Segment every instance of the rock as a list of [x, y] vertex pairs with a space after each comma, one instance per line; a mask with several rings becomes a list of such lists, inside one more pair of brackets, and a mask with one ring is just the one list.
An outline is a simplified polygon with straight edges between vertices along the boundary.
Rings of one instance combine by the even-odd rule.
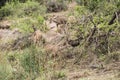
[[8, 21], [4, 21], [0, 22], [0, 29], [10, 29], [11, 23]]
[[7, 49], [9, 46], [10, 48], [10, 46], [12, 43], [13, 42], [19, 38], [22, 37], [22, 33], [20, 32], [18, 32], [20, 31], [16, 29], [14, 30], [4, 29], [0, 29], [0, 49]]
[[20, 50], [30, 46], [32, 44], [32, 40], [28, 38], [32, 37], [31, 36], [30, 34], [26, 35], [22, 35], [22, 37], [18, 38], [15, 40], [14, 41], [11, 45], [11, 49], [14, 50], [20, 49], [18, 50]]

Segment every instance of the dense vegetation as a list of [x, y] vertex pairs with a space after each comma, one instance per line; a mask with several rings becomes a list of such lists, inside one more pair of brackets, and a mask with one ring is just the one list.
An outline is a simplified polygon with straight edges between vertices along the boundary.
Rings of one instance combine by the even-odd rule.
[[[93, 62], [102, 64], [103, 62], [106, 65], [110, 63], [116, 62], [120, 62], [120, 8], [120, 0], [74, 0], [76, 1], [70, 0], [1, 0], [0, 5], [0, 21], [8, 20], [12, 22], [11, 28], [9, 29], [19, 28], [22, 33], [24, 34], [28, 34], [34, 32], [34, 31], [31, 26], [34, 24], [36, 28], [44, 32], [48, 31], [47, 27], [44, 25], [44, 21], [49, 17], [49, 15], [56, 13], [65, 12], [69, 12], [65, 14], [68, 18], [70, 16], [74, 16], [75, 17], [77, 21], [75, 23], [71, 23], [67, 25], [69, 29], [68, 30], [68, 31], [70, 35], [66, 35], [72, 40], [78, 40], [79, 38], [83, 38], [78, 42], [80, 42], [78, 46], [76, 47], [72, 47], [64, 48], [66, 49], [61, 52], [62, 55], [58, 56], [55, 57], [51, 56], [52, 52], [47, 52], [42, 45], [39, 46], [35, 44], [31, 44], [23, 49], [22, 50], [16, 49], [18, 50], [8, 50], [4, 49], [0, 51], [0, 80], [67, 80], [67, 74], [66, 76], [67, 69], [72, 68], [74, 68], [71, 66], [79, 66], [84, 65], [82, 64], [88, 65]], [[74, 2], [78, 3], [77, 4], [76, 6], [70, 9], [69, 8], [67, 4], [70, 4]], [[100, 69], [102, 67], [101, 64], [98, 68]], [[73, 80], [75, 79], [71, 79], [69, 80]], [[29, 42], [28, 39], [27, 42]]]

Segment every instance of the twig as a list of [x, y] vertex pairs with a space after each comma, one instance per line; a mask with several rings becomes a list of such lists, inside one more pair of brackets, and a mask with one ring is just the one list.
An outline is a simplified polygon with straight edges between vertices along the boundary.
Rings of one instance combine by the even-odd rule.
[[120, 14], [120, 10], [116, 12], [115, 12], [112, 18], [109, 22], [108, 25], [112, 25], [114, 22], [114, 20], [118, 17], [116, 16]]
[[[88, 42], [90, 42], [90, 40], [93, 36], [95, 33], [97, 29], [97, 27], [92, 18], [92, 17], [91, 15], [90, 20], [93, 24], [94, 26], [94, 28], [91, 34], [90, 34], [85, 42], [86, 44], [86, 41], [88, 44], [86, 45], [85, 43], [85, 47], [89, 45], [89, 43]], [[76, 64], [80, 59], [80, 57], [84, 54], [80, 54], [80, 56], [79, 54], [77, 60], [75, 60], [74, 64]], [[85, 54], [87, 50], [84, 50], [84, 47], [83, 50]]]
[[92, 32], [88, 37], [86, 41], [87, 42], [89, 42], [91, 38], [92, 38], [95, 33], [97, 29], [96, 25], [93, 20], [93, 19], [90, 18], [90, 21], [93, 23], [94, 27]]

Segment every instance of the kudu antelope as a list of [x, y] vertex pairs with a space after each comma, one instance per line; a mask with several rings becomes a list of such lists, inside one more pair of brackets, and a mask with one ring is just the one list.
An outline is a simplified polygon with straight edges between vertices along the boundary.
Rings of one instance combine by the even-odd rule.
[[40, 44], [40, 41], [44, 40], [43, 39], [42, 34], [43, 36], [43, 31], [42, 33], [39, 29], [38, 31], [34, 25], [32, 27], [34, 31], [34, 33], [32, 35], [32, 39], [35, 44]]
[[67, 18], [63, 16], [57, 15], [54, 15], [50, 16], [45, 22], [46, 27], [47, 26], [49, 30], [62, 34], [64, 33], [66, 28]]

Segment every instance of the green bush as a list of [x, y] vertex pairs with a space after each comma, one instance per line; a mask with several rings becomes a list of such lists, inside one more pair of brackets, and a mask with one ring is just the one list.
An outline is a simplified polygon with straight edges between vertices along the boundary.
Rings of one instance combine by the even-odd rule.
[[81, 16], [88, 14], [89, 11], [83, 6], [76, 6], [75, 8], [75, 12], [78, 17], [78, 15]]
[[39, 5], [39, 3], [32, 1], [34, 2], [30, 1], [25, 2], [27, 3], [23, 3], [23, 7], [24, 15], [31, 15], [36, 16], [41, 14], [42, 16], [46, 11], [46, 10], [45, 6], [43, 6]]
[[40, 3], [41, 4], [47, 4], [45, 3], [49, 0], [34, 0]]
[[46, 12], [46, 8], [44, 6], [40, 5], [39, 4], [38, 2], [34, 1], [26, 1], [25, 3], [21, 3], [18, 1], [14, 2], [10, 2], [6, 3], [6, 5], [0, 9], [0, 17], [3, 17], [10, 16], [10, 15], [15, 17], [15, 16], [19, 17], [30, 16], [36, 16], [40, 14], [42, 15], [43, 14]]
[[13, 7], [13, 5], [9, 5], [7, 2], [6, 6], [2, 7], [0, 10], [0, 17], [5, 17], [11, 15], [13, 15], [13, 10], [14, 12]]
[[31, 1], [29, 0], [24, 3], [20, 3], [19, 1], [7, 2], [5, 6], [0, 9], [0, 18], [3, 19], [3, 17], [8, 17], [6, 18], [14, 20], [14, 25], [13, 23], [11, 27], [13, 28], [17, 27], [18, 28], [22, 30], [20, 31], [27, 32], [31, 32], [33, 31], [31, 27], [34, 23], [37, 27], [41, 27], [40, 26], [43, 22], [44, 18], [42, 17], [46, 12], [46, 7], [42, 5], [41, 6], [38, 2], [34, 1]]
[[44, 17], [42, 16], [38, 16], [38, 22], [41, 24], [45, 23], [44, 22]]
[[[102, 2], [98, 5], [98, 9], [95, 11], [100, 13], [97, 14], [102, 13], [104, 16], [113, 15], [113, 13], [117, 11], [117, 6], [111, 3], [106, 2]], [[107, 6], [106, 7], [106, 5], [107, 5]]]
[[58, 1], [54, 1], [50, 0], [52, 1], [48, 1], [46, 5], [47, 9], [47, 12], [58, 12], [63, 10], [67, 10], [67, 6], [64, 2]]
[[64, 80], [66, 77], [65, 73], [62, 71], [56, 71], [55, 73], [54, 71], [52, 78], [51, 76], [51, 80], [56, 80], [63, 79]]
[[84, 6], [82, 5], [86, 6], [87, 4], [87, 2], [91, 1], [89, 0], [90, 1], [84, 0], [76, 0], [76, 1], [78, 4]]
[[99, 0], [90, 0], [87, 6], [88, 9], [92, 11], [96, 10], [97, 9], [100, 2], [103, 2]]
[[[105, 9], [110, 12], [115, 10], [111, 10], [111, 9], [115, 9], [113, 8], [118, 7], [119, 10], [119, 4], [120, 4], [118, 0], [114, 1], [114, 0], [109, 1], [99, 0], [88, 0], [90, 1], [84, 0], [76, 0], [76, 2], [80, 5], [84, 6], [90, 10], [91, 11], [95, 11], [99, 9], [101, 10], [101, 11]], [[107, 12], [106, 11], [106, 13], [107, 13]]]

